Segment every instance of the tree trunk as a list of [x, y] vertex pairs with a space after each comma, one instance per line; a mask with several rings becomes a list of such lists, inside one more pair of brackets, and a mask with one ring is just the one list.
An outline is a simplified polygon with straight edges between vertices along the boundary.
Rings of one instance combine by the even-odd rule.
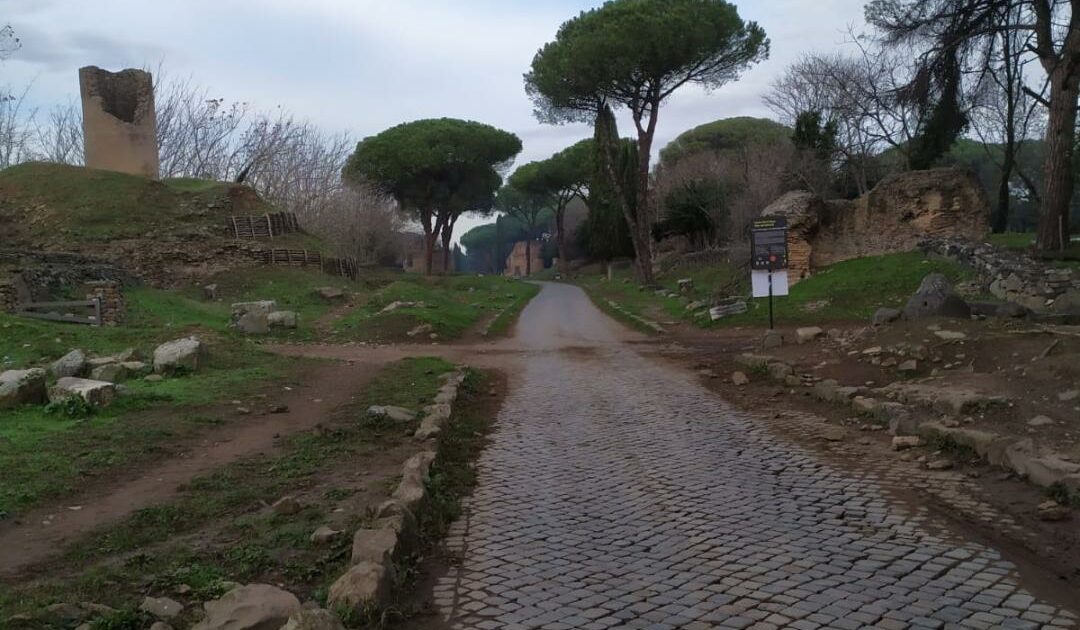
[[647, 127], [643, 129], [638, 124], [638, 156], [635, 220], [631, 227], [635, 247], [636, 259], [640, 281], [645, 285], [650, 287], [656, 284], [652, 266], [653, 258], [650, 213], [650, 186], [649, 175], [652, 145], [655, 131], [657, 110], [659, 106], [658, 102], [653, 105], [652, 113]]
[[998, 189], [998, 197], [991, 228], [993, 233], [1002, 233], [1007, 231], [1010, 206], [1010, 181], [1014, 160], [1013, 149], [1008, 143], [1005, 149], [1005, 159], [1000, 171], [1000, 181]]
[[527, 238], [525, 251], [526, 255], [526, 269], [525, 276], [527, 277], [531, 275], [531, 238]]
[[441, 238], [443, 249], [443, 263], [442, 274], [449, 274], [451, 271], [450, 267], [451, 255], [450, 247], [452, 238], [453, 229], [456, 222], [456, 217], [446, 221], [441, 231]]
[[1080, 82], [1080, 69], [1066, 57], [1073, 51], [1065, 50], [1066, 58], [1061, 60], [1050, 74], [1050, 99], [1046, 133], [1045, 190], [1037, 234], [1036, 248], [1045, 252], [1061, 251], [1067, 244], [1070, 232], [1069, 215], [1074, 186], [1073, 154], [1075, 147], [1075, 127], [1077, 118], [1078, 86]]
[[433, 266], [434, 248], [437, 236], [429, 226], [425, 226], [425, 275], [429, 276], [433, 275]]
[[558, 269], [561, 272], [565, 272], [567, 268], [566, 261], [565, 224], [565, 217], [566, 203], [560, 203], [555, 212], [556, 232], [556, 242], [559, 260]]

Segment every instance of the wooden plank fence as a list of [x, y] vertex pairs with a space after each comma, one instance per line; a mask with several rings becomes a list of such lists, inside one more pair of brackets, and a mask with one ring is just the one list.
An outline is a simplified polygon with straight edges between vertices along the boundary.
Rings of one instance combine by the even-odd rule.
[[298, 220], [295, 214], [281, 212], [255, 216], [231, 216], [228, 221], [228, 226], [234, 238], [241, 239], [272, 239], [276, 236], [300, 231]]
[[359, 274], [359, 266], [355, 259], [349, 258], [327, 258], [317, 251], [302, 249], [271, 249], [263, 252], [263, 263], [274, 265], [305, 266], [317, 266], [326, 274], [350, 278], [355, 281]]
[[[101, 302], [98, 298], [92, 300], [45, 302], [31, 302], [18, 305], [15, 310], [15, 314], [23, 317], [70, 323], [97, 325], [101, 325]], [[80, 315], [68, 311], [72, 309], [93, 309], [93, 315], [88, 314]]]

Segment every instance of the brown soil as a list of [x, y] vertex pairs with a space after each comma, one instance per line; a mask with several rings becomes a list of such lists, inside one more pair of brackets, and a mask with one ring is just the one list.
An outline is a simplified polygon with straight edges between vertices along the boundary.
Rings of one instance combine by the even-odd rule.
[[[164, 446], [172, 451], [167, 458], [147, 466], [119, 470], [105, 478], [96, 479], [91, 485], [60, 503], [37, 509], [8, 523], [0, 524], [0, 575], [16, 574], [24, 567], [40, 562], [56, 552], [67, 542], [91, 530], [122, 519], [136, 510], [170, 500], [186, 482], [238, 459], [260, 453], [274, 452], [281, 437], [315, 428], [325, 421], [332, 410], [348, 402], [374, 375], [385, 362], [374, 356], [370, 361], [320, 367], [307, 373], [299, 386], [286, 391], [277, 388], [255, 397], [256, 403], [245, 403], [253, 412], [251, 416], [238, 414], [236, 405], [225, 404], [203, 410], [204, 415], [226, 419], [225, 424], [188, 441]], [[285, 413], [270, 413], [270, 408], [287, 407]]]

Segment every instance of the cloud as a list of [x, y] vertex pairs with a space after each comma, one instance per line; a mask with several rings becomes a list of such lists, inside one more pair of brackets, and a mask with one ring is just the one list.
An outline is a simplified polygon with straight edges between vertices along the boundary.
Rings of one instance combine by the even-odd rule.
[[[398, 123], [419, 118], [449, 116], [481, 121], [518, 133], [525, 146], [517, 164], [546, 157], [592, 133], [585, 125], [547, 126], [537, 123], [521, 80], [537, 50], [554, 36], [561, 23], [602, 0], [258, 0], [0, 0], [0, 12], [22, 36], [25, 47], [2, 66], [3, 82], [18, 86], [34, 81], [31, 99], [43, 107], [77, 97], [77, 67], [92, 64], [114, 69], [162, 64], [171, 76], [189, 76], [215, 96], [249, 103], [262, 110], [280, 106], [331, 131], [348, 131], [358, 139]], [[657, 151], [684, 130], [720, 118], [742, 115], [768, 116], [760, 98], [771, 80], [802, 52], [836, 48], [849, 22], [861, 22], [863, 0], [735, 0], [743, 17], [757, 21], [772, 39], [772, 59], [750, 70], [742, 79], [709, 94], [690, 86], [677, 93], [662, 109], [655, 147]], [[621, 129], [628, 134], [632, 126], [623, 114]]]

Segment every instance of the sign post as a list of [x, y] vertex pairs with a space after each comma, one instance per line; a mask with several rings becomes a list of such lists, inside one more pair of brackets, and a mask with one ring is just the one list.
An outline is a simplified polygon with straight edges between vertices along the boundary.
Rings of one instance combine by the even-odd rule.
[[788, 295], [787, 268], [788, 264], [787, 229], [786, 216], [756, 218], [751, 225], [751, 265], [753, 297], [769, 297], [769, 329], [774, 329], [774, 316], [773, 299], [774, 295]]

